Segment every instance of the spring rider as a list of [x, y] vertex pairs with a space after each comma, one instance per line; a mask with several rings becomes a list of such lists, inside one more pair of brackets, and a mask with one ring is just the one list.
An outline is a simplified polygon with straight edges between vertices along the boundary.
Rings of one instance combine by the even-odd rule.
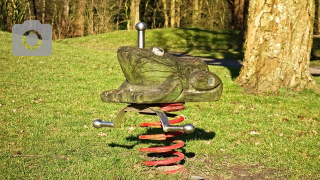
[[[172, 116], [171, 112], [183, 110], [185, 102], [204, 102], [217, 101], [221, 97], [223, 86], [221, 79], [215, 74], [211, 72], [205, 62], [199, 59], [182, 59], [165, 52], [162, 48], [156, 47], [145, 49], [144, 40], [146, 24], [140, 21], [136, 26], [138, 33], [138, 47], [131, 47], [123, 46], [118, 49], [117, 56], [121, 68], [126, 79], [118, 89], [105, 91], [101, 95], [102, 102], [115, 103], [125, 103], [126, 105], [123, 109], [118, 112], [114, 122], [109, 122], [98, 119], [94, 120], [93, 126], [97, 128], [106, 127], [118, 128], [124, 120], [125, 113], [129, 111], [144, 114], [153, 114], [158, 116], [161, 121], [152, 123], [141, 123], [140, 127], [155, 127], [162, 128], [165, 134], [143, 135], [139, 136], [139, 139], [161, 140], [172, 142], [173, 145], [160, 147], [141, 148], [139, 151], [153, 153], [161, 153], [172, 154], [171, 158], [155, 161], [146, 161], [142, 163], [148, 166], [156, 166], [169, 165], [177, 163], [184, 159], [184, 154], [175, 150], [184, 146], [184, 142], [180, 140], [175, 140], [174, 137], [183, 133], [193, 133], [195, 128], [192, 124], [180, 125], [173, 125], [184, 120], [184, 116], [176, 116], [172, 119], [167, 118]], [[177, 168], [163, 173], [174, 173], [185, 169], [182, 165], [177, 164]]]

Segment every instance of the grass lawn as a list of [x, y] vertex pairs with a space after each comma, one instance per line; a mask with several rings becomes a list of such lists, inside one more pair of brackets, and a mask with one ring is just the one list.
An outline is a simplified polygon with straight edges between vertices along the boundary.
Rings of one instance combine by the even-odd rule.
[[[224, 91], [220, 101], [209, 103], [186, 103], [186, 109], [182, 112], [186, 117], [185, 123], [193, 123], [197, 128], [193, 134], [180, 136], [186, 143], [183, 149], [186, 155], [184, 165], [187, 171], [173, 175], [164, 175], [157, 169], [143, 166], [141, 162], [148, 158], [146, 154], [139, 152], [139, 148], [151, 146], [156, 144], [138, 140], [137, 136], [147, 133], [147, 129], [138, 127], [139, 122], [154, 121], [158, 118], [128, 113], [123, 127], [116, 129], [95, 129], [91, 124], [95, 118], [113, 121], [116, 114], [126, 104], [107, 104], [100, 101], [100, 93], [105, 90], [117, 88], [125, 79], [118, 64], [116, 53], [118, 47], [125, 45], [136, 46], [136, 31], [121, 31], [86, 37], [53, 41], [53, 55], [46, 57], [14, 57], [11, 52], [11, 34], [0, 31], [0, 74], [0, 179], [148, 179], [189, 179], [195, 175], [209, 179], [320, 179], [320, 137], [320, 95], [310, 90], [296, 93], [281, 89], [278, 94], [259, 96], [244, 93], [242, 88], [233, 82], [239, 70], [220, 66], [210, 66], [210, 70], [220, 76], [224, 84]], [[146, 31], [146, 47], [157, 45], [171, 51], [186, 52], [195, 55], [229, 59], [242, 57], [241, 42], [237, 31], [211, 31], [195, 29], [158, 29]], [[320, 85], [320, 77], [316, 76], [315, 81]]]

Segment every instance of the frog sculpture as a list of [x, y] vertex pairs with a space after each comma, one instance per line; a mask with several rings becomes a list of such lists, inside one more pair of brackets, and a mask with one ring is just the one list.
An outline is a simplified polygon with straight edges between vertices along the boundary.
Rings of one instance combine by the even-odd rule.
[[111, 102], [137, 104], [150, 104], [165, 103], [188, 102], [207, 102], [219, 100], [221, 96], [223, 88], [223, 84], [220, 78], [215, 74], [209, 71], [209, 69], [205, 62], [199, 59], [182, 59], [165, 52], [161, 48], [155, 47], [148, 49], [143, 49], [136, 47], [131, 47], [123, 46], [118, 49], [117, 55], [119, 63], [126, 79], [118, 89], [105, 91], [100, 95], [103, 102]]

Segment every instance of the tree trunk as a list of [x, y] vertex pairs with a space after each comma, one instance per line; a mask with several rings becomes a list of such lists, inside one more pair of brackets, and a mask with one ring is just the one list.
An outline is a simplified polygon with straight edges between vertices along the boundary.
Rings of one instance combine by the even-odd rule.
[[28, 12], [30, 21], [31, 19], [32, 21], [32, 16], [30, 4], [32, 2], [28, 1], [27, 4]]
[[171, 22], [170, 20], [170, 26], [173, 27], [175, 27], [176, 21], [176, 11], [175, 13], [176, 9], [176, 4], [175, 0], [171, 0], [170, 16], [170, 18]]
[[44, 0], [42, 2], [42, 19], [41, 20], [43, 25], [45, 23], [45, 19], [46, 7], [45, 5], [46, 1]]
[[33, 8], [33, 12], [34, 18], [32, 19], [37, 20], [37, 13], [36, 4], [35, 0], [32, 0]]
[[140, 15], [139, 10], [140, 0], [131, 0], [130, 11], [130, 24], [131, 22], [130, 27], [131, 25], [130, 29], [135, 29], [135, 25], [139, 22], [140, 18], [139, 17]]
[[67, 21], [69, 10], [69, 4], [68, 0], [62, 0], [63, 5], [61, 6], [63, 7], [61, 16], [60, 27], [63, 32], [60, 33], [64, 35], [61, 36], [66, 37], [67, 35]]
[[242, 30], [244, 25], [244, 6], [245, 0], [234, 0], [233, 9], [233, 17], [232, 17], [234, 29]]
[[77, 0], [76, 3], [76, 15], [74, 24], [73, 28], [74, 28], [73, 32], [73, 36], [76, 37], [80, 37], [84, 36], [84, 16], [86, 4], [86, 0]]
[[135, 7], [136, 5], [135, 4], [136, 0], [131, 0], [130, 9], [130, 29], [134, 29], [134, 26], [133, 26], [135, 19], [135, 12], [136, 8]]
[[140, 21], [140, 7], [139, 9], [140, 5], [140, 0], [136, 0], [136, 1], [135, 5], [136, 3], [135, 11], [135, 19], [133, 20], [135, 20], [133, 25], [133, 29], [135, 29], [135, 25]]
[[309, 69], [310, 55], [312, 44], [313, 29], [315, 9], [315, 5], [314, 0], [296, 0], [292, 1], [284, 0], [258, 0], [254, 1], [250, 1], [249, 8], [248, 29], [248, 33], [244, 63], [239, 76], [235, 81], [250, 92], [259, 92], [276, 91], [281, 87], [283, 87], [298, 91], [308, 87], [314, 83]]
[[7, 2], [5, 1], [0, 1], [0, 28], [2, 28], [2, 26], [5, 27], [7, 22], [6, 23], [7, 19]]
[[192, 22], [192, 26], [195, 27], [197, 26], [199, 18], [199, 0], [193, 0], [193, 7]]
[[167, 4], [166, 0], [162, 0], [163, 4], [163, 8], [165, 21], [164, 24], [164, 28], [167, 28], [169, 25], [169, 20], [167, 12]]
[[130, 26], [131, 22], [131, 12], [129, 12], [129, 2], [128, 1], [130, 0], [125, 0], [125, 15], [127, 22], [127, 30], [130, 30], [131, 28], [131, 24]]
[[12, 32], [13, 21], [14, 17], [14, 6], [13, 2], [14, 4], [13, 0], [9, 0], [11, 1], [7, 1], [7, 11], [6, 24], [7, 30], [8, 32]]
[[122, 6], [122, 0], [120, 0], [119, 3], [119, 5], [116, 17], [116, 30], [119, 30], [119, 23], [120, 25], [119, 19], [120, 21], [119, 17], [121, 12]]
[[249, 0], [244, 0], [244, 4], [243, 19], [243, 26], [242, 24], [243, 30], [242, 28], [243, 32], [243, 39], [246, 39], [247, 35], [248, 27], [248, 12]]
[[151, 28], [156, 28], [157, 27], [156, 20], [156, 15], [159, 8], [159, 2], [156, 2], [156, 6], [153, 11], [153, 18], [152, 16], [153, 20]]
[[318, 26], [317, 27], [318, 31], [318, 35], [320, 35], [320, 0], [318, 0], [318, 15], [317, 13], [318, 17]]
[[177, 8], [176, 17], [176, 27], [179, 28], [180, 28], [181, 13], [181, 0], [176, 0], [176, 8], [177, 6], [176, 10]]

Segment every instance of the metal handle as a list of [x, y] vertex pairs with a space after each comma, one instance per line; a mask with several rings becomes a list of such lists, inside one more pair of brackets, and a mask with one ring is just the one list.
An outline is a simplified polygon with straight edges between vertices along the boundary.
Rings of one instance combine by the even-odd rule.
[[137, 23], [135, 27], [136, 27], [136, 29], [138, 32], [138, 47], [141, 48], [145, 48], [145, 30], [147, 27], [146, 23], [142, 22], [138, 22], [140, 23]]
[[169, 132], [182, 131], [187, 134], [190, 134], [194, 132], [195, 130], [195, 126], [191, 124], [187, 124], [183, 126], [175, 125], [163, 125], [163, 129], [165, 132]]
[[114, 127], [114, 122], [103, 121], [99, 119], [95, 119], [93, 122], [93, 126], [96, 128], [109, 127]]

